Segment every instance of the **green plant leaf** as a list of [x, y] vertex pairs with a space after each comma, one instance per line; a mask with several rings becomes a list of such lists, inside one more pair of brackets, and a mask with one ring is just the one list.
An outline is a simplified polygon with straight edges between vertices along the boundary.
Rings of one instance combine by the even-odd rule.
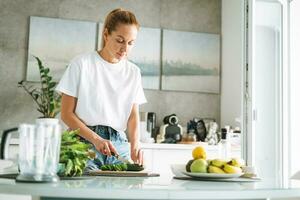
[[61, 103], [55, 101], [60, 101], [61, 97], [60, 96], [55, 90], [56, 82], [52, 81], [52, 77], [50, 74], [50, 69], [46, 67], [44, 67], [42, 62], [38, 57], [34, 56], [37, 62], [39, 68], [41, 84], [41, 88], [35, 88], [35, 86], [28, 86], [23, 80], [19, 82], [18, 83], [18, 87], [21, 87], [31, 96], [38, 106], [37, 110], [43, 114], [43, 117], [50, 117], [54, 118], [60, 111]]
[[71, 172], [72, 170], [74, 165], [73, 164], [72, 160], [70, 159], [68, 159], [65, 172], [65, 175], [69, 176], [70, 174], [71, 176]]
[[37, 94], [33, 94], [33, 97], [36, 101], [38, 99], [39, 95]]
[[38, 63], [39, 68], [42, 68], [42, 63], [40, 59], [38, 57], [34, 56], [36, 59]]
[[47, 75], [49, 73], [50, 69], [49, 68], [45, 68], [44, 71], [45, 74]]
[[56, 86], [56, 82], [50, 82], [49, 84], [49, 88], [54, 88]]
[[53, 103], [50, 103], [50, 109], [49, 107], [50, 111], [51, 113], [53, 111], [55, 107]]
[[54, 96], [54, 91], [51, 89], [50, 88], [49, 95], [52, 99]]
[[62, 137], [60, 153], [60, 161], [61, 163], [65, 163], [68, 169], [67, 173], [64, 174], [67, 176], [77, 176], [81, 175], [84, 169], [89, 158], [90, 158], [89, 153], [92, 152], [88, 149], [91, 149], [92, 145], [80, 141], [78, 137], [79, 131], [79, 129], [75, 130], [69, 130], [65, 131], [62, 133]]

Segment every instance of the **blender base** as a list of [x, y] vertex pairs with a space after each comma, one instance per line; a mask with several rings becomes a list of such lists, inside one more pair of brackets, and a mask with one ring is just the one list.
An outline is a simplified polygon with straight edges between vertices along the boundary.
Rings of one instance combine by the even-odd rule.
[[16, 177], [16, 181], [19, 182], [37, 182], [39, 183], [46, 182], [44, 183], [49, 182], [57, 182], [59, 181], [59, 177], [55, 174], [56, 175], [50, 175], [34, 174], [20, 174]]

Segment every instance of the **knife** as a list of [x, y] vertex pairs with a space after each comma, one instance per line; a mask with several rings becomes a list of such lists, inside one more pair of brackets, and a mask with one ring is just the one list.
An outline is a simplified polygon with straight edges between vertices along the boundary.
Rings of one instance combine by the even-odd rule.
[[116, 156], [116, 154], [112, 152], [111, 155], [117, 158], [117, 160], [118, 160], [124, 163], [129, 164], [131, 163], [129, 160], [117, 154]]

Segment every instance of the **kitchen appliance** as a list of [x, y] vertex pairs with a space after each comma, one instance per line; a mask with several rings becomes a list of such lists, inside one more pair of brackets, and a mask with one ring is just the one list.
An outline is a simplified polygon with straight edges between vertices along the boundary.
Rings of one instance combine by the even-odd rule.
[[156, 137], [155, 133], [156, 121], [156, 114], [153, 112], [148, 112], [147, 115], [147, 131], [150, 132], [151, 136], [151, 137], [155, 138]]
[[179, 125], [179, 121], [177, 116], [175, 115], [177, 114], [173, 114], [166, 116], [163, 120], [164, 123], [165, 124], [160, 127], [160, 132], [158, 136], [157, 137], [157, 142], [160, 143], [176, 143], [180, 141], [181, 141], [182, 135], [183, 130], [181, 125]]
[[197, 141], [201, 141], [204, 142], [207, 135], [207, 132], [205, 123], [203, 119], [199, 119], [195, 118], [192, 120], [190, 120], [187, 124], [187, 130], [189, 133], [192, 129], [194, 131], [197, 137]]
[[[152, 127], [155, 126], [155, 113], [150, 113], [150, 114], [147, 112], [140, 112], [140, 141], [144, 143], [154, 143], [154, 138], [151, 137], [151, 136], [154, 131], [151, 130], [153, 130]], [[149, 114], [149, 118], [148, 116]]]
[[11, 156], [11, 152], [9, 152], [11, 139], [12, 134], [17, 133], [18, 133], [18, 128], [16, 127], [8, 129], [7, 129], [3, 131], [1, 139], [0, 154], [0, 159], [7, 159], [16, 160], [14, 159], [18, 156], [16, 155]]
[[20, 173], [15, 180], [25, 182], [55, 182], [59, 180], [58, 176], [56, 174], [59, 161], [60, 146], [61, 138], [61, 129], [57, 119], [51, 119], [47, 120], [43, 120], [38, 122], [34, 125], [30, 124], [21, 124], [19, 127], [20, 142], [19, 151], [19, 165]]

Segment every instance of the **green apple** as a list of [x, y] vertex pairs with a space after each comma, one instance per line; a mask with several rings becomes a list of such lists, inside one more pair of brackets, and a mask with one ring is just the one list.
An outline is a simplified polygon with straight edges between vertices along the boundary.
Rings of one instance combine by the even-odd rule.
[[191, 171], [191, 172], [196, 173], [207, 173], [207, 169], [208, 165], [207, 161], [204, 159], [197, 159], [195, 160], [194, 160], [190, 167]]
[[191, 171], [190, 167], [194, 160], [192, 159], [191, 161], [190, 159], [186, 165], [186, 170], [187, 172], [191, 172]]

